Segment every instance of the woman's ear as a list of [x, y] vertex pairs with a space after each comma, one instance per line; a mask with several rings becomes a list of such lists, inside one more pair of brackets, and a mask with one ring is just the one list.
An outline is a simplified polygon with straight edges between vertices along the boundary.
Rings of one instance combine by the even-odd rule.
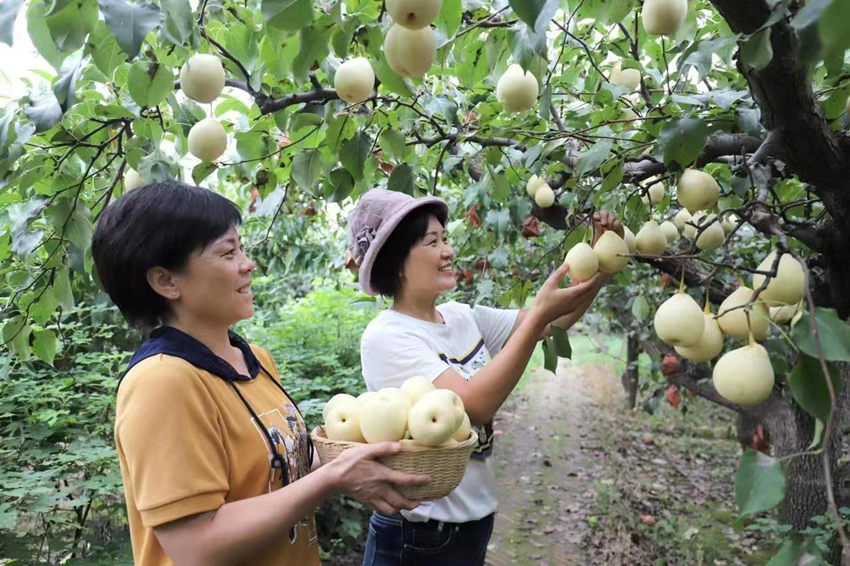
[[160, 267], [154, 267], [147, 270], [146, 276], [148, 283], [156, 293], [169, 300], [176, 300], [180, 298], [180, 293], [176, 286], [172, 272], [167, 269]]

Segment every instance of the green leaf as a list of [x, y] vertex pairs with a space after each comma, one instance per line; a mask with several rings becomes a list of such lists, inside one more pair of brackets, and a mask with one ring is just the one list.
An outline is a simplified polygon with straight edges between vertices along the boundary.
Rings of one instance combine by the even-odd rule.
[[164, 12], [164, 24], [163, 33], [165, 37], [174, 43], [180, 45], [188, 44], [191, 48], [197, 48], [199, 41], [199, 36], [196, 32], [196, 25], [189, 0], [160, 0], [161, 6]]
[[192, 177], [193, 181], [196, 185], [200, 185], [207, 177], [218, 169], [218, 164], [212, 163], [200, 162], [192, 169]]
[[257, 160], [275, 151], [271, 144], [273, 139], [268, 132], [260, 131], [248, 131], [235, 134], [237, 152], [243, 160]]
[[32, 0], [30, 3], [26, 13], [27, 19], [27, 28], [30, 39], [40, 55], [53, 67], [58, 70], [67, 54], [59, 51], [56, 46], [46, 22], [46, 8], [44, 0]]
[[405, 137], [403, 133], [397, 130], [389, 129], [384, 129], [379, 136], [379, 143], [382, 150], [391, 158], [399, 161], [403, 160], [407, 150], [405, 143]]
[[55, 96], [61, 108], [66, 110], [75, 103], [75, 95], [76, 85], [82, 70], [81, 59], [75, 58], [65, 60], [62, 66], [59, 79], [53, 84], [52, 89]]
[[741, 457], [739, 466], [736, 475], [735, 489], [737, 505], [742, 516], [754, 514], [774, 508], [783, 500], [785, 492], [785, 477], [780, 462], [776, 459], [748, 448]]
[[373, 66], [376, 75], [380, 81], [380, 90], [385, 92], [387, 91], [407, 97], [413, 97], [413, 92], [409, 86], [407, 81], [402, 77], [394, 72], [390, 67], [382, 53], [380, 53], [380, 59]]
[[22, 315], [17, 315], [5, 321], [7, 322], [3, 325], [2, 335], [4, 344], [11, 344], [12, 348], [19, 357], [23, 358], [27, 358], [29, 354], [29, 340], [31, 329], [27, 324], [27, 320]]
[[58, 101], [52, 91], [43, 94], [31, 100], [29, 106], [25, 108], [25, 115], [32, 121], [36, 128], [36, 132], [41, 132], [49, 130], [59, 123], [63, 113]]
[[89, 209], [78, 205], [68, 220], [65, 232], [65, 237], [73, 243], [79, 250], [85, 252], [90, 248], [93, 231], [92, 223], [89, 216]]
[[494, 202], [505, 204], [511, 192], [510, 185], [504, 173], [497, 173], [490, 169], [487, 178], [487, 187], [490, 191], [491, 198], [492, 198]]
[[24, 5], [24, 0], [5, 0], [0, 6], [0, 42], [5, 43], [11, 46], [13, 43], [13, 27], [20, 9]]
[[315, 149], [302, 152], [293, 158], [292, 163], [292, 177], [298, 185], [305, 190], [309, 190], [321, 172], [323, 165], [319, 150]]
[[556, 372], [558, 363], [558, 356], [555, 350], [554, 340], [550, 337], [543, 340], [542, 344], [542, 348], [544, 356], [544, 369], [554, 373]]
[[635, 299], [632, 305], [631, 311], [634, 317], [637, 321], [641, 321], [646, 320], [650, 313], [650, 307], [647, 301], [642, 295], [638, 295]]
[[54, 331], [49, 329], [37, 330], [33, 333], [34, 339], [32, 349], [33, 353], [41, 360], [49, 365], [52, 365], [58, 349], [57, 337]]
[[842, 63], [844, 51], [850, 46], [850, 3], [845, 0], [832, 0], [831, 4], [825, 9], [819, 21], [818, 26], [820, 37], [826, 51], [831, 52], [842, 53]]
[[527, 26], [539, 34], [544, 29], [549, 20], [554, 14], [560, 4], [559, 0], [509, 0], [509, 4], [514, 11]]
[[810, 564], [813, 566], [820, 564], [821, 555], [811, 542], [805, 542], [795, 538], [786, 540], [782, 545], [779, 550], [771, 559], [766, 566], [797, 566]]
[[562, 358], [571, 359], [572, 353], [572, 348], [569, 339], [568, 333], [566, 329], [563, 329], [553, 324], [551, 327], [554, 349], [557, 356]]
[[261, 11], [264, 19], [269, 26], [292, 31], [301, 29], [308, 25], [313, 19], [312, 6], [312, 0], [262, 0], [261, 5]]
[[394, 168], [388, 180], [387, 187], [388, 189], [413, 195], [414, 189], [414, 174], [412, 166], [406, 163], [403, 163]]
[[91, 52], [92, 59], [96, 67], [110, 79], [112, 75], [116, 68], [126, 60], [126, 55], [116, 41], [109, 31], [104, 22], [99, 22], [89, 37], [89, 45]]
[[70, 310], [74, 305], [74, 299], [69, 276], [69, 269], [63, 268], [56, 272], [53, 283], [53, 292], [59, 305], [65, 311]]
[[329, 51], [329, 43], [334, 30], [329, 27], [311, 27], [302, 29], [300, 35], [300, 49], [293, 62], [292, 67], [293, 74], [297, 80], [302, 81], [307, 80], [309, 71], [316, 62], [320, 62], [327, 58]]
[[162, 22], [163, 15], [158, 6], [150, 2], [143, 1], [136, 3], [129, 3], [124, 0], [99, 0], [101, 10], [109, 30], [116, 40], [118, 44], [131, 59], [136, 57], [147, 34]]
[[[819, 360], [815, 358], [801, 354], [796, 365], [791, 373], [788, 382], [793, 398], [803, 409], [813, 417], [822, 421], [826, 421], [831, 411], [830, 397], [828, 389]], [[840, 383], [837, 369], [828, 362], [827, 366], [836, 394], [840, 391]]]
[[367, 133], [361, 130], [356, 133], [354, 137], [343, 144], [339, 154], [340, 161], [347, 171], [349, 171], [355, 181], [359, 181], [363, 176], [363, 168], [370, 151], [372, 141]]
[[[824, 358], [829, 361], [850, 361], [850, 327], [837, 317], [836, 310], [816, 307], [816, 320], [819, 338], [823, 348]], [[819, 348], [812, 331], [810, 314], [807, 310], [794, 326], [791, 335], [792, 340], [797, 347], [808, 356], [819, 359]]]
[[587, 150], [583, 152], [578, 156], [576, 166], [577, 170], [575, 175], [582, 176], [597, 169], [605, 160], [610, 152], [614, 142], [610, 140], [600, 140]]
[[437, 29], [448, 37], [452, 37], [457, 32], [462, 20], [462, 4], [461, 0], [443, 0], [436, 22]]
[[756, 70], [761, 70], [769, 64], [773, 57], [773, 51], [771, 43], [771, 28], [765, 28], [760, 31], [748, 39], [741, 49], [741, 56], [744, 63], [752, 67]]
[[152, 108], [160, 104], [173, 90], [174, 79], [171, 69], [159, 63], [147, 61], [137, 61], [130, 67], [127, 77], [127, 86], [131, 97], [139, 106]]
[[340, 202], [350, 195], [355, 183], [351, 173], [344, 168], [338, 167], [331, 171], [324, 188], [324, 194], [326, 199], [331, 202]]
[[83, 46], [86, 38], [97, 22], [98, 18], [98, 6], [96, 0], [77, 0], [69, 3], [60, 10], [48, 16], [45, 21], [58, 50], [62, 52], [73, 52]]
[[677, 163], [683, 167], [690, 165], [702, 151], [710, 131], [708, 127], [700, 118], [683, 118], [667, 122], [658, 137], [659, 146], [662, 151], [665, 164]]

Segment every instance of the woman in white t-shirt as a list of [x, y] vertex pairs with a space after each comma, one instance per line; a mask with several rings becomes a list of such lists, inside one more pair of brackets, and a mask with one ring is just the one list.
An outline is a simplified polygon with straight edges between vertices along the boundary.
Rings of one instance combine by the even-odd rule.
[[[488, 461], [493, 447], [492, 417], [519, 381], [538, 340], [548, 334], [551, 322], [567, 329], [589, 308], [603, 281], [602, 275], [562, 289], [558, 286], [567, 274], [566, 263], [555, 270], [541, 287], [530, 310], [502, 310], [453, 302], [437, 305], [438, 297], [455, 286], [452, 267], [454, 252], [444, 233], [449, 208], [439, 197], [414, 198], [399, 192], [373, 189], [361, 198], [349, 221], [350, 255], [359, 269], [360, 287], [371, 296], [379, 294], [393, 298], [393, 306], [377, 316], [368, 326], [361, 339], [361, 359], [364, 378], [369, 391], [399, 385], [414, 375], [426, 376], [436, 387], [451, 389], [460, 396], [480, 439], [460, 485], [445, 498], [424, 502], [413, 510], [394, 515], [372, 514], [363, 566], [389, 566], [413, 564], [438, 564], [442, 566], [482, 566], [497, 504], [496, 484]], [[612, 214], [605, 211], [593, 215], [596, 236], [611, 228], [622, 235], [622, 226]]]

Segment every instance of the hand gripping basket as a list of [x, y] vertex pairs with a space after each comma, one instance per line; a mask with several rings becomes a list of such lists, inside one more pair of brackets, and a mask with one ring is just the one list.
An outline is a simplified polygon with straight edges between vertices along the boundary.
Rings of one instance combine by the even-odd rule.
[[[477, 441], [477, 436], [473, 431], [468, 439], [450, 447], [431, 447], [404, 445], [401, 452], [380, 459], [381, 463], [394, 470], [412, 474], [426, 474], [430, 476], [430, 482], [424, 485], [406, 486], [395, 486], [396, 490], [409, 499], [421, 501], [443, 498], [457, 487], [463, 476], [472, 451]], [[338, 456], [343, 450], [362, 445], [362, 443], [331, 440], [327, 439], [323, 426], [318, 426], [311, 432], [311, 437], [322, 463], [327, 464]]]

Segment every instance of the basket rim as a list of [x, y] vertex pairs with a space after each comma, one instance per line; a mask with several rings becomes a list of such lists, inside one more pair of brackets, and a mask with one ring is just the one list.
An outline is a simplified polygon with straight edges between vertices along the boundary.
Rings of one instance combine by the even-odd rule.
[[[469, 438], [453, 446], [446, 447], [442, 446], [433, 447], [412, 445], [403, 442], [401, 452], [451, 451], [456, 450], [464, 450], [476, 444], [478, 436], [471, 430]], [[323, 444], [332, 444], [349, 448], [363, 445], [368, 443], [353, 442], [351, 441], [331, 440], [327, 438], [323, 425], [319, 425], [314, 428], [310, 435], [313, 441]]]

